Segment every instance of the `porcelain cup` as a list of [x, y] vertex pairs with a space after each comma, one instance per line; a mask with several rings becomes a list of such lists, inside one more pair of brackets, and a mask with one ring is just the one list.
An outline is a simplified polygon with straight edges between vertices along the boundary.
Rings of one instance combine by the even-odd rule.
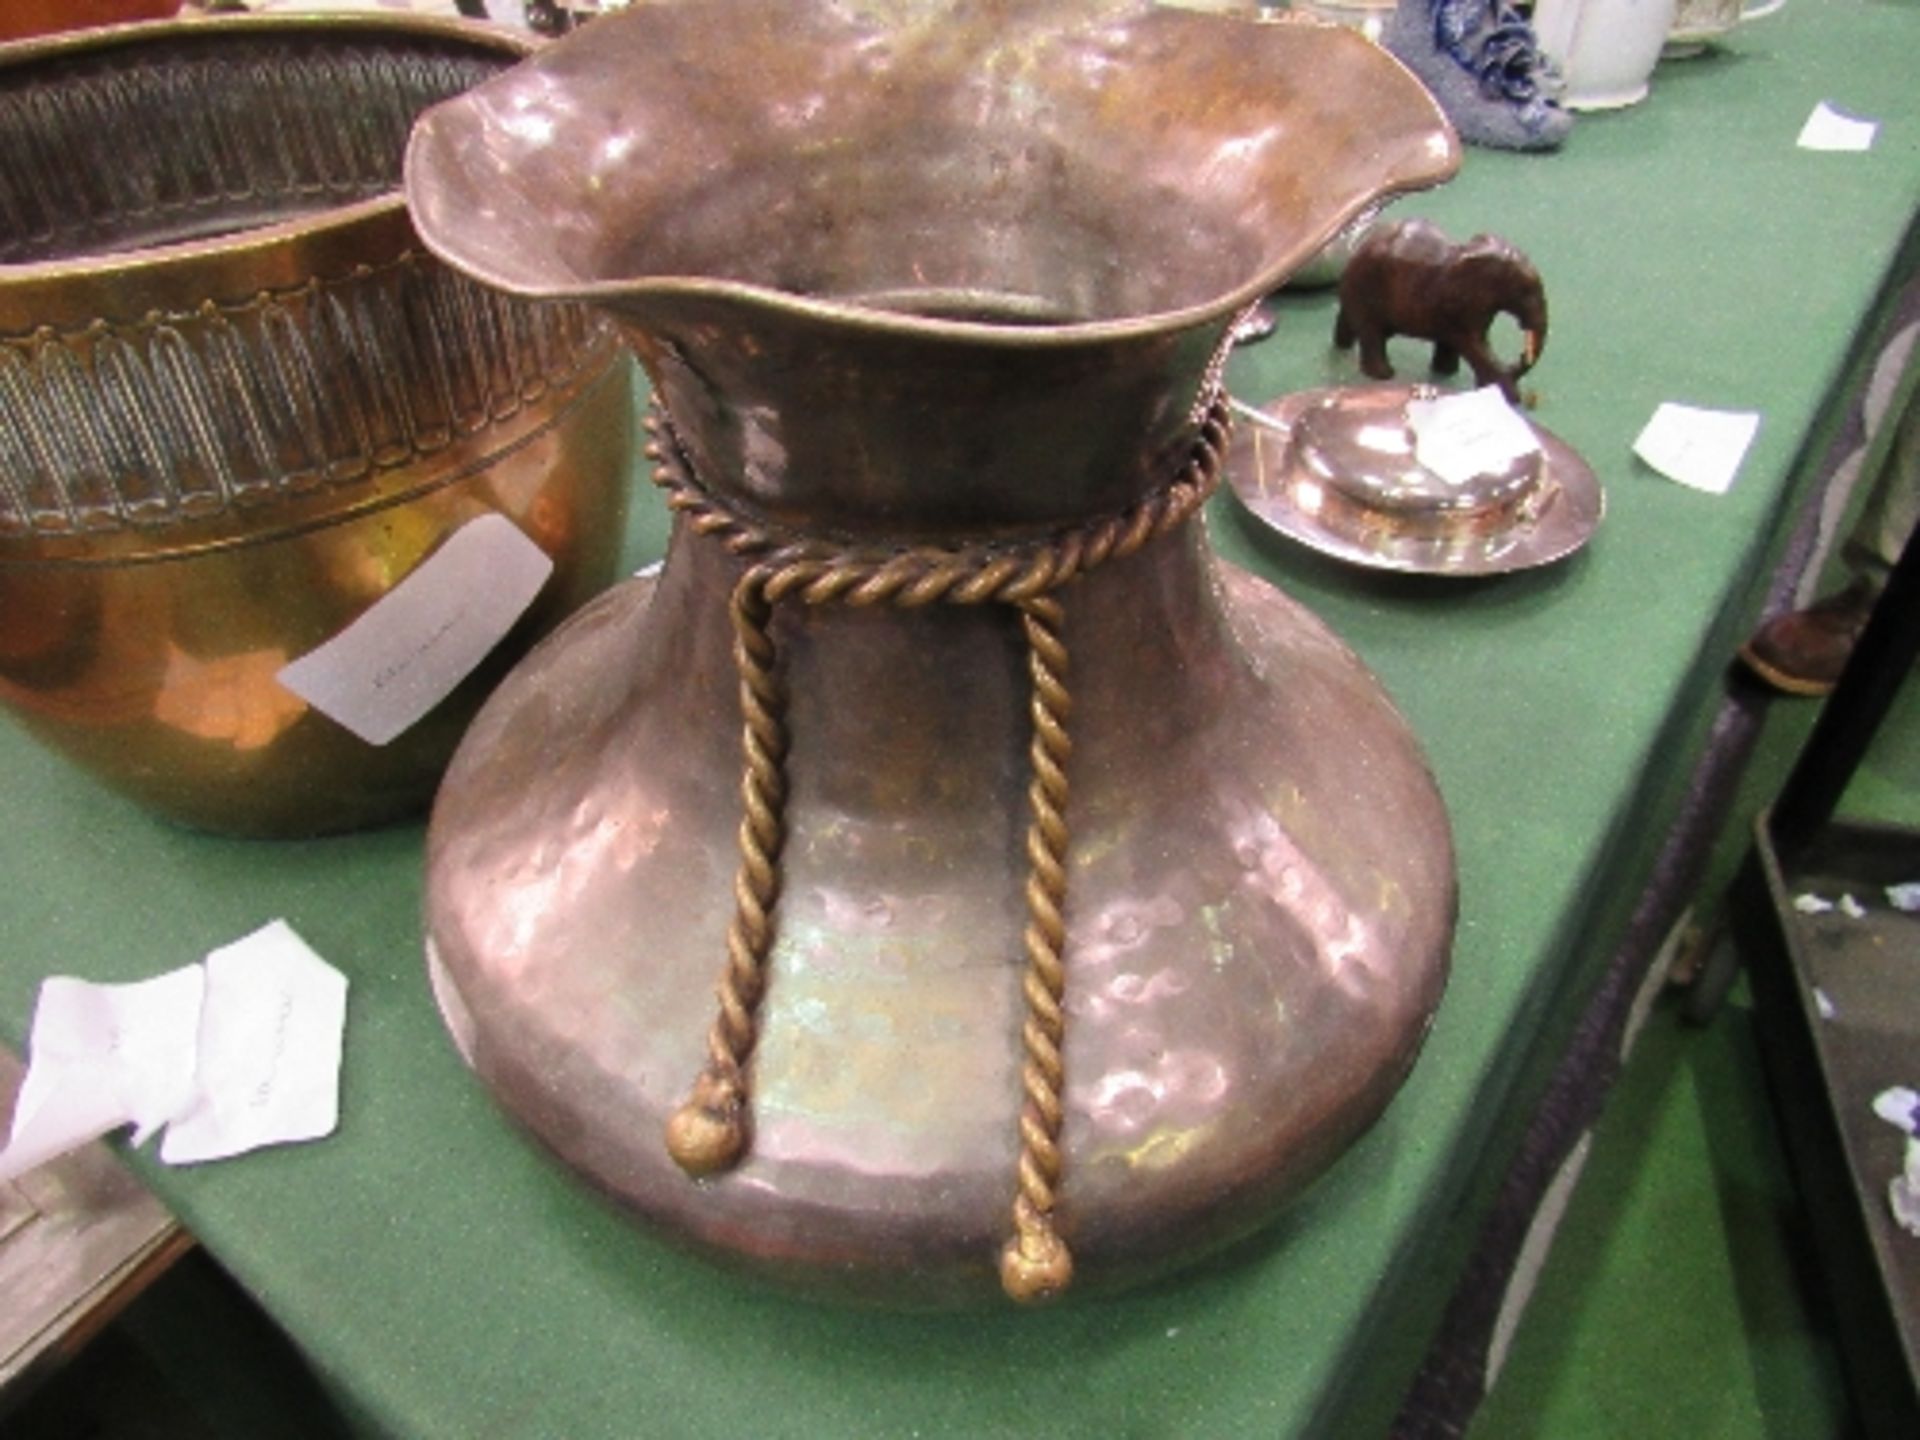
[[1678, 0], [1539, 0], [1532, 18], [1541, 49], [1557, 64], [1567, 81], [1562, 103], [1572, 110], [1616, 109], [1636, 103], [1647, 95], [1651, 74], [1674, 23]]

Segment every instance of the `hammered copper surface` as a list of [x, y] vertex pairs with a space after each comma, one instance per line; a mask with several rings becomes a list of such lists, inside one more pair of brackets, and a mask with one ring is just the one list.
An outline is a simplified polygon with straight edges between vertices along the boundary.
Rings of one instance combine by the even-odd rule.
[[[629, 371], [610, 326], [577, 306], [533, 304], [492, 293], [449, 270], [420, 247], [396, 190], [405, 135], [417, 112], [511, 66], [529, 43], [478, 27], [406, 19], [184, 21], [66, 37], [0, 51], [0, 698], [28, 728], [116, 788], [170, 817], [217, 830], [275, 834], [341, 829], [421, 807], [485, 690], [529, 642], [613, 578], [633, 446]], [[505, 648], [426, 719], [384, 748], [364, 743], [276, 681], [280, 666], [337, 635], [398, 584], [462, 523], [504, 513], [556, 561], [556, 574]]]
[[[820, 539], [899, 545], [984, 535], [1022, 544], [1142, 500], [1186, 461], [1233, 316], [1379, 194], [1443, 179], [1458, 161], [1453, 138], [1423, 90], [1378, 49], [1342, 30], [1109, 5], [719, 3], [650, 4], [606, 19], [423, 121], [409, 154], [408, 193], [427, 243], [468, 272], [528, 293], [596, 299], [621, 317], [703, 482], [727, 506]], [[463, 1052], [506, 1106], [560, 1155], [622, 1201], [707, 1250], [815, 1293], [937, 1305], [991, 1296], [1018, 1151], [1027, 697], [1018, 619], [1007, 608], [779, 606], [772, 622], [791, 700], [784, 880], [753, 1077], [754, 1146], [736, 1171], [695, 1183], [668, 1159], [661, 1130], [700, 1065], [733, 901], [741, 719], [726, 602], [742, 563], [683, 521], [659, 579], [620, 587], [586, 609], [512, 675], [477, 719], [443, 785], [428, 838], [428, 947], [437, 996]], [[1063, 1226], [1082, 1289], [1113, 1288], [1190, 1259], [1265, 1220], [1376, 1117], [1412, 1063], [1444, 983], [1455, 901], [1447, 818], [1413, 739], [1370, 675], [1317, 621], [1268, 586], [1219, 564], [1192, 523], [1064, 588], [1072, 706]]]

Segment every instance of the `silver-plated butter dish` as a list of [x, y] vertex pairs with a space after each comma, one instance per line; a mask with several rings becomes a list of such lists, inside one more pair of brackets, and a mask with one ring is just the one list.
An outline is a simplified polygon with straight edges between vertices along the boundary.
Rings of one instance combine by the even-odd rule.
[[1455, 483], [1420, 461], [1407, 405], [1443, 394], [1431, 385], [1388, 384], [1308, 390], [1257, 407], [1235, 405], [1243, 422], [1226, 466], [1229, 484], [1245, 508], [1274, 531], [1337, 559], [1374, 569], [1451, 576], [1483, 576], [1537, 567], [1565, 558], [1588, 543], [1604, 514], [1604, 494], [1596, 474], [1569, 445], [1529, 419], [1539, 450]]

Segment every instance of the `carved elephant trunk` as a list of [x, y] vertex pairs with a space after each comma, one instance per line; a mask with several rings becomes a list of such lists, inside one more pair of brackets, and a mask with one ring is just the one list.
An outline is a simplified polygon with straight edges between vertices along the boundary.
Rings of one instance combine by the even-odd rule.
[[1537, 303], [1520, 306], [1508, 312], [1520, 327], [1522, 334], [1522, 351], [1519, 360], [1512, 368], [1512, 373], [1517, 377], [1524, 374], [1536, 364], [1545, 347], [1548, 329], [1547, 307], [1543, 288], [1537, 292]]

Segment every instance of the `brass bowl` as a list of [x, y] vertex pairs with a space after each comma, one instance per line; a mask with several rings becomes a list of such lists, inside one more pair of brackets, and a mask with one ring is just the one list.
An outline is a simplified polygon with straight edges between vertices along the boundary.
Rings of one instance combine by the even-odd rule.
[[[424, 806], [472, 711], [530, 642], [614, 577], [633, 456], [631, 366], [609, 326], [579, 306], [510, 300], [453, 273], [420, 246], [397, 189], [406, 134], [417, 113], [518, 62], [532, 42], [462, 23], [370, 16], [204, 20], [129, 27], [0, 48], [0, 699], [28, 729], [108, 784], [166, 816], [197, 827], [247, 834], [317, 833], [379, 822]], [[362, 740], [281, 683], [281, 667], [339, 635], [474, 519], [503, 515], [554, 563], [531, 608], [449, 695], [387, 744]]]

